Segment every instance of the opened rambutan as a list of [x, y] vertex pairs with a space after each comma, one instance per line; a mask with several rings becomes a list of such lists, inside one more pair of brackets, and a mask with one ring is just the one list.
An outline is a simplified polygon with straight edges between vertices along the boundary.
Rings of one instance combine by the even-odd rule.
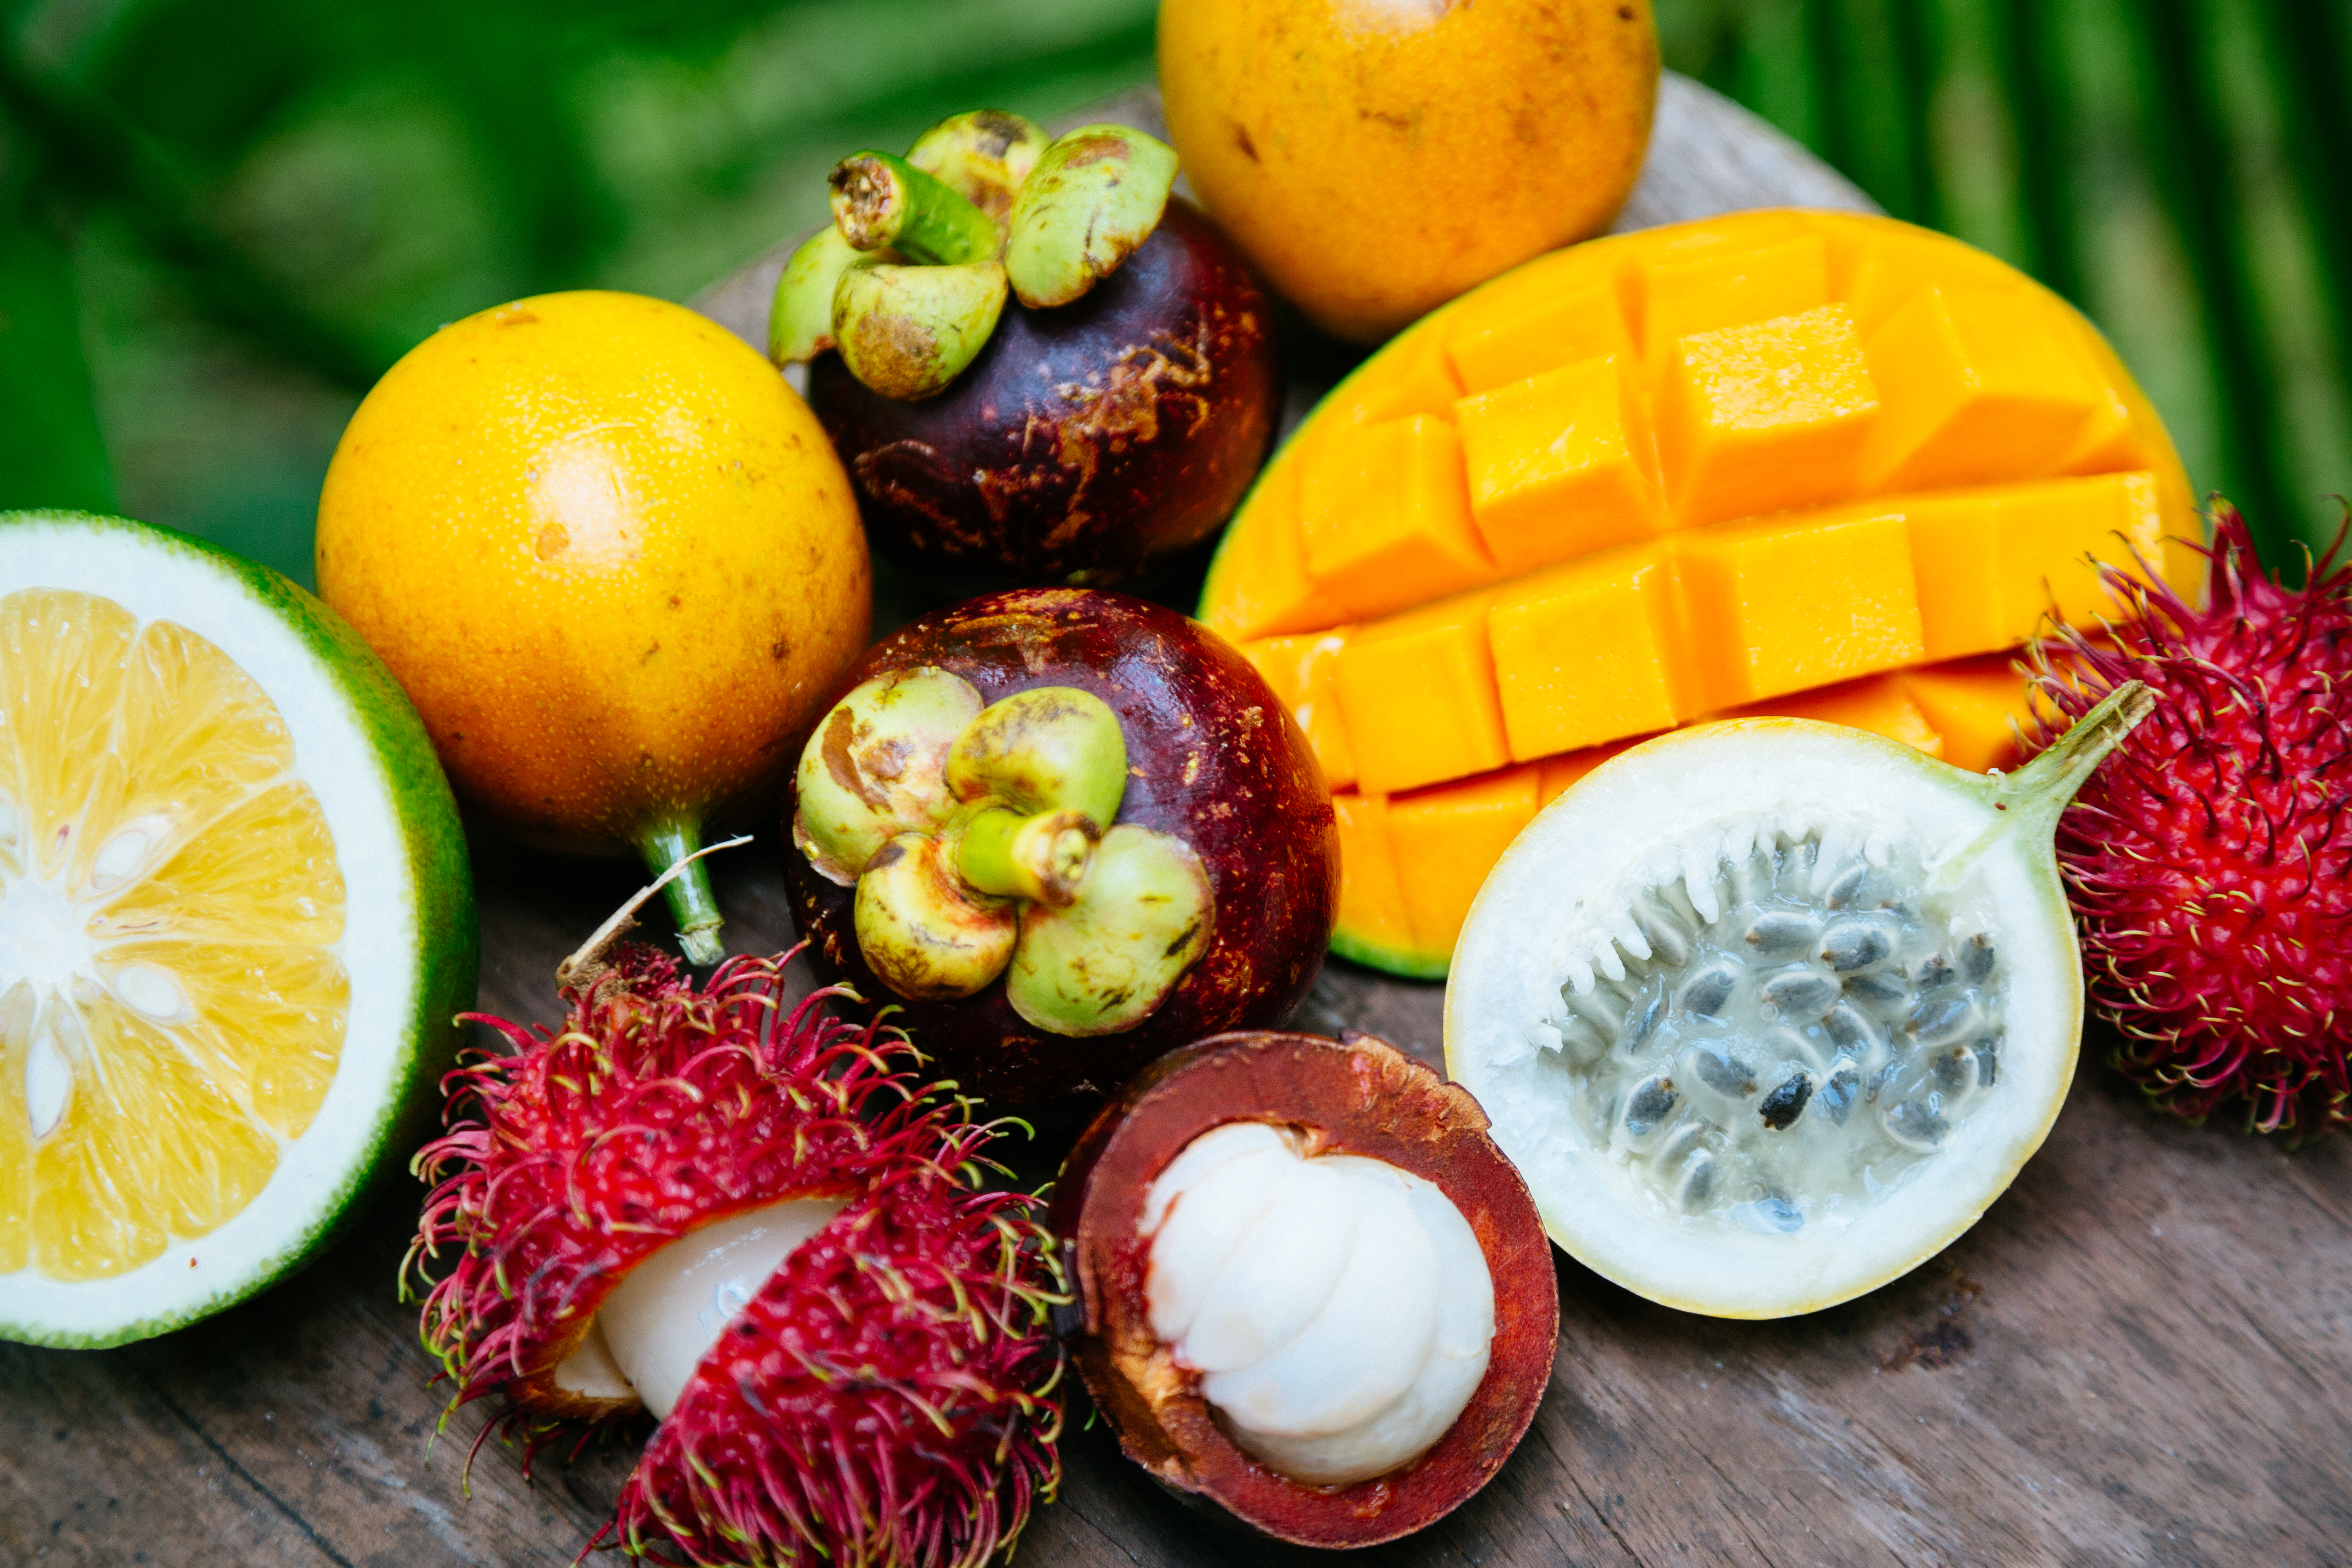
[[408, 1264], [427, 1292], [422, 1335], [458, 1387], [451, 1406], [495, 1397], [500, 1407], [482, 1433], [520, 1431], [530, 1454], [568, 1431], [583, 1440], [646, 1412], [658, 1422], [620, 1497], [614, 1528], [625, 1550], [659, 1563], [972, 1568], [1011, 1542], [1056, 1483], [1062, 1355], [1047, 1327], [1061, 1286], [1057, 1262], [1029, 1196], [977, 1186], [995, 1130], [926, 1088], [902, 1037], [827, 1017], [825, 991], [787, 1006], [782, 960], [732, 959], [698, 989], [663, 954], [628, 946], [562, 987], [570, 1015], [560, 1032], [487, 1019], [511, 1045], [451, 1074], [447, 1133], [418, 1154], [417, 1173], [435, 1183]]
[[2036, 649], [2039, 692], [2070, 721], [2126, 679], [2146, 682], [2158, 707], [2106, 760], [2062, 819], [2057, 846], [2080, 927], [2091, 995], [2124, 1037], [2115, 1061], [2161, 1106], [2195, 1120], [2224, 1110], [2296, 1142], [2352, 1120], [2346, 1058], [2352, 1005], [2352, 744], [2338, 697], [2352, 685], [2352, 568], [2336, 564], [2342, 536], [2296, 592], [2265, 575], [2242, 518], [2225, 502], [2216, 502], [2208, 606], [2200, 612], [2160, 583], [2102, 568], [2125, 616], [2097, 638], [2065, 631]]

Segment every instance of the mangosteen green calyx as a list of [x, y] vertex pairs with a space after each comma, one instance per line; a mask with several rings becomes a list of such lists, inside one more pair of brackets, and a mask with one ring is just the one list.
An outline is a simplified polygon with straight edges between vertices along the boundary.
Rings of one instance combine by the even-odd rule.
[[887, 396], [909, 401], [940, 392], [968, 365], [994, 327], [1008, 285], [1028, 307], [1069, 305], [1120, 265], [1158, 226], [1178, 168], [1172, 149], [1139, 131], [1113, 124], [1086, 126], [1051, 142], [1033, 121], [997, 110], [953, 116], [923, 135], [904, 159], [868, 150], [843, 159], [830, 174], [834, 224], [799, 247], [780, 279], [771, 324], [771, 356], [788, 363], [836, 346], [858, 381]]
[[[867, 679], [834, 708], [810, 741], [800, 763], [794, 841], [820, 872], [856, 889], [854, 924], [862, 957], [892, 991], [911, 1001], [971, 997], [1003, 975], [1010, 1005], [1036, 1028], [1078, 1037], [1122, 1032], [1149, 1016], [1208, 944], [1215, 916], [1210, 882], [1197, 854], [1177, 836], [1116, 822], [1129, 763], [1118, 717], [1099, 697], [1073, 687], [1034, 687], [985, 706], [969, 680], [932, 666]], [[895, 778], [870, 764], [878, 756], [898, 767]]]
[[1166, 145], [1125, 125], [1087, 125], [1055, 140], [1022, 116], [987, 110], [951, 117], [926, 132], [902, 158], [869, 150], [844, 159], [831, 173], [833, 222], [797, 248], [780, 277], [771, 319], [770, 353], [781, 364], [811, 360], [809, 398], [853, 475], [868, 529], [883, 547], [928, 574], [966, 585], [1105, 584], [1132, 574], [1151, 560], [1204, 539], [1236, 505], [1269, 447], [1280, 391], [1267, 300], [1244, 261], [1206, 218], [1171, 193], [1177, 159]]
[[1337, 821], [1319, 768], [1295, 719], [1240, 650], [1175, 611], [1118, 593], [1057, 588], [1011, 590], [931, 612], [885, 637], [846, 675], [793, 770], [784, 872], [793, 919], [814, 968], [890, 1016], [962, 1091], [1010, 1107], [1041, 1128], [1073, 1131], [1141, 1067], [1171, 1049], [1229, 1029], [1265, 1027], [1284, 1019], [1313, 985], [1328, 947], [1339, 898]]

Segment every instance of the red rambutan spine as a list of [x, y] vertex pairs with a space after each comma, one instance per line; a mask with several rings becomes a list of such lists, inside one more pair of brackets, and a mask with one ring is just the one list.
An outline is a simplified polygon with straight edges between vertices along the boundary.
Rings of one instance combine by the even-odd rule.
[[2162, 1107], [2196, 1120], [2235, 1107], [2250, 1127], [2299, 1140], [2352, 1121], [2346, 1048], [2352, 1031], [2352, 741], [2337, 701], [2352, 673], [2352, 568], [2336, 564], [2345, 537], [2310, 569], [2305, 589], [2291, 591], [2263, 574], [2242, 518], [2217, 500], [2208, 608], [2198, 611], [2142, 564], [2143, 579], [2102, 568], [2123, 617], [2096, 639], [2067, 628], [2035, 648], [2039, 693], [2071, 721], [2126, 679], [2145, 681], [2158, 699], [2155, 712], [2105, 763], [2062, 821], [2057, 846], [2086, 950], [2089, 987], [2097, 1008], [2123, 1035], [2115, 1062]]
[[449, 1407], [501, 1396], [479, 1439], [520, 1430], [530, 1458], [568, 1427], [583, 1442], [639, 1412], [565, 1394], [551, 1377], [614, 1283], [687, 1230], [791, 1196], [839, 1196], [848, 1205], [792, 1253], [706, 1355], [625, 1489], [614, 1524], [627, 1551], [671, 1563], [801, 1563], [969, 1568], [1006, 1546], [1056, 1483], [1062, 1355], [1046, 1319], [1062, 1289], [1053, 1245], [1026, 1194], [984, 1188], [1000, 1125], [971, 1121], [969, 1105], [914, 1076], [921, 1058], [896, 1031], [830, 1017], [824, 991], [786, 1005], [782, 958], [730, 960], [698, 990], [658, 953], [622, 948], [611, 971], [565, 994], [571, 1011], [560, 1031], [482, 1017], [510, 1050], [475, 1053], [446, 1079], [447, 1132], [420, 1152], [414, 1169], [434, 1184], [402, 1276], [425, 1287], [421, 1334], [457, 1388]]

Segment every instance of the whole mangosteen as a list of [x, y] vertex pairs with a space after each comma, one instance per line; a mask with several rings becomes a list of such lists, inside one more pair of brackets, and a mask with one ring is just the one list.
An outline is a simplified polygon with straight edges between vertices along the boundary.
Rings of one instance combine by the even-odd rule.
[[1073, 1127], [1152, 1057], [1212, 1033], [1279, 1023], [1318, 976], [1335, 918], [1339, 868], [1335, 815], [1308, 742], [1247, 659], [1213, 634], [1171, 611], [1115, 593], [1042, 589], [991, 595], [923, 616], [870, 649], [810, 738], [794, 775], [787, 870], [794, 916], [820, 969], [851, 982], [869, 1004], [897, 1005], [896, 1018], [966, 1091], [1019, 1107], [1046, 1124]]
[[1369, 1546], [1420, 1530], [1467, 1500], [1497, 1471], [1529, 1425], [1548, 1384], [1558, 1342], [1558, 1297], [1549, 1244], [1525, 1184], [1488, 1135], [1486, 1119], [1471, 1095], [1378, 1038], [1247, 1032], [1207, 1039], [1155, 1061], [1078, 1138], [1055, 1184], [1052, 1216], [1076, 1295], [1065, 1324], [1083, 1381], [1129, 1456], [1174, 1491], [1206, 1500], [1276, 1539], [1322, 1548]]
[[849, 472], [875, 544], [928, 579], [964, 585], [1117, 584], [1214, 532], [1239, 502], [1269, 449], [1282, 387], [1269, 301], [1241, 256], [1206, 216], [1171, 193], [1175, 154], [1152, 138], [1120, 125], [1087, 126], [1054, 141], [1019, 115], [985, 111], [954, 117], [923, 135], [904, 160], [872, 152], [853, 155], [833, 172], [835, 222], [796, 250], [778, 284], [770, 349], [780, 363], [810, 359], [809, 400]]

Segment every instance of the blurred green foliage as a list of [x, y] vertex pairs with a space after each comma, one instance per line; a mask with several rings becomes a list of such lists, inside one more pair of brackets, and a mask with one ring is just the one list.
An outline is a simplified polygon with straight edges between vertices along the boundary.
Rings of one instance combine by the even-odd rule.
[[104, 504], [224, 542], [307, 582], [317, 489], [342, 425], [374, 376], [438, 324], [531, 291], [600, 285], [681, 299], [824, 213], [824, 171], [857, 145], [902, 146], [944, 113], [991, 102], [1051, 117], [1150, 76], [1151, 0], [509, 0], [467, 5], [451, 0], [0, 0], [0, 505]]
[[2075, 301], [2107, 332], [2165, 416], [2199, 488], [2223, 489], [2244, 509], [2271, 563], [2297, 572], [2290, 541], [2326, 546], [2344, 519], [2334, 496], [2352, 485], [2352, 0], [1656, 0], [1668, 61], [1756, 109], [1846, 172], [1893, 215], [1946, 229], [2008, 258]]
[[[856, 145], [899, 146], [944, 112], [991, 102], [1046, 118], [1149, 76], [1151, 0], [0, 0], [0, 504], [108, 505], [224, 541], [306, 580], [319, 479], [346, 417], [373, 376], [438, 323], [522, 293], [593, 284], [682, 298], [823, 213], [823, 171]], [[2167, 416], [2199, 484], [2227, 489], [2279, 545], [2333, 535], [2329, 490], [2352, 488], [2352, 0], [1656, 0], [1668, 62], [1746, 102], [1841, 166], [1893, 213], [1947, 228], [2018, 262], [2076, 300], [2109, 332]]]
[[33, 504], [98, 510], [113, 509], [113, 486], [80, 343], [70, 255], [57, 234], [22, 211], [20, 188], [0, 226], [0, 471], [9, 488]]

